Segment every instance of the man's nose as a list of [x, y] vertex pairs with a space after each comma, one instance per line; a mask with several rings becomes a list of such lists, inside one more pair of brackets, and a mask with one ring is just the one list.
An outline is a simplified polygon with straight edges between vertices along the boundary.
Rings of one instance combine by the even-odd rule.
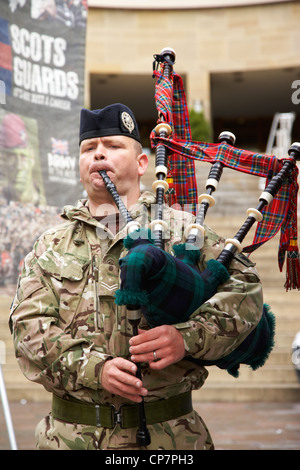
[[94, 158], [96, 161], [100, 160], [104, 160], [106, 157], [105, 151], [104, 147], [101, 142], [100, 142], [96, 148], [94, 156]]

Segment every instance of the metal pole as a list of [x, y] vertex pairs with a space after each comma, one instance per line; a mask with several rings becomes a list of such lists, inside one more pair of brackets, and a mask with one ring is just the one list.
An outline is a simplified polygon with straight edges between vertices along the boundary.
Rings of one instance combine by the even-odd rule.
[[14, 432], [13, 425], [10, 412], [9, 405], [7, 398], [6, 390], [3, 376], [1, 362], [0, 365], [0, 394], [6, 423], [10, 444], [11, 450], [18, 450], [17, 446]]

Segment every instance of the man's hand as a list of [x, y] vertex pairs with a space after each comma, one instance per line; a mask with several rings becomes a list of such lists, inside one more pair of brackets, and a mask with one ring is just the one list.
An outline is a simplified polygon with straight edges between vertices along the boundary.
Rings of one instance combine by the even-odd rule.
[[119, 357], [106, 361], [103, 367], [101, 379], [102, 386], [108, 391], [138, 403], [142, 401], [142, 396], [146, 396], [148, 392], [142, 385], [142, 382], [135, 376], [137, 367], [134, 363], [120, 357]]
[[185, 352], [184, 342], [182, 336], [176, 328], [170, 325], [163, 325], [149, 330], [139, 330], [139, 334], [131, 338], [129, 342], [130, 346], [131, 360], [134, 362], [148, 362], [151, 368], [158, 370], [166, 367], [181, 360], [184, 356]]
[[102, 386], [109, 392], [129, 399], [137, 403], [142, 401], [142, 396], [148, 395], [148, 390], [144, 388], [141, 381], [135, 376], [137, 367], [133, 362], [145, 362], [149, 363], [150, 367], [157, 370], [165, 368], [169, 365], [179, 361], [184, 357], [185, 351], [183, 338], [176, 328], [170, 325], [164, 325], [148, 330], [139, 330], [139, 334], [131, 338], [129, 342], [132, 362], [123, 358], [119, 357], [106, 361], [103, 367], [101, 379]]

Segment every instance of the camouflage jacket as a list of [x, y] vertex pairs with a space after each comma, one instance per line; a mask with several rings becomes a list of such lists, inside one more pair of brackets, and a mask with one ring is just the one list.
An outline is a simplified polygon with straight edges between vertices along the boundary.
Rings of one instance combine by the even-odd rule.
[[[36, 242], [32, 252], [27, 255], [12, 306], [10, 319], [16, 354], [21, 370], [28, 379], [41, 384], [49, 391], [61, 397], [69, 395], [86, 402], [111, 403], [117, 406], [126, 401], [120, 397], [112, 396], [101, 387], [101, 369], [106, 359], [119, 356], [130, 358], [128, 341], [132, 333], [126, 314], [126, 307], [114, 304], [114, 292], [119, 286], [119, 258], [127, 254], [122, 242], [126, 229], [122, 229], [114, 236], [107, 228], [92, 217], [84, 201], [79, 201], [76, 207], [65, 206], [63, 217], [66, 221], [54, 229], [46, 231]], [[185, 342], [186, 355], [204, 359], [215, 359], [230, 353], [255, 327], [261, 316], [263, 302], [261, 284], [253, 265], [243, 256], [233, 260], [230, 272], [231, 276], [212, 298], [196, 310], [189, 321], [174, 325], [181, 333]], [[205, 368], [184, 359], [159, 371], [151, 370], [147, 364], [143, 365], [144, 386], [150, 391], [145, 401], [173, 396], [202, 386], [208, 374]], [[166, 242], [166, 250], [171, 251], [172, 245], [182, 239], [182, 228], [191, 222], [192, 214], [166, 208], [165, 213], [169, 228], [169, 236]], [[201, 251], [200, 268], [205, 269], [206, 260], [217, 257], [225, 242], [207, 226], [205, 241]], [[151, 217], [150, 205], [156, 201], [151, 193], [144, 193], [131, 211], [131, 215], [143, 224]], [[140, 328], [147, 328], [146, 320], [142, 318]]]

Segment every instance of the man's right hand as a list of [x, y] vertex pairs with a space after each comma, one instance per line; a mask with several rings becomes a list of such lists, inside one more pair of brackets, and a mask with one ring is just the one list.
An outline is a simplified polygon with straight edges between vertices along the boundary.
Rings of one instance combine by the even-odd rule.
[[142, 401], [142, 396], [146, 396], [149, 391], [142, 386], [142, 381], [135, 376], [138, 367], [132, 362], [120, 357], [119, 357], [106, 361], [103, 367], [101, 379], [102, 387], [111, 393], [118, 395], [138, 403]]

